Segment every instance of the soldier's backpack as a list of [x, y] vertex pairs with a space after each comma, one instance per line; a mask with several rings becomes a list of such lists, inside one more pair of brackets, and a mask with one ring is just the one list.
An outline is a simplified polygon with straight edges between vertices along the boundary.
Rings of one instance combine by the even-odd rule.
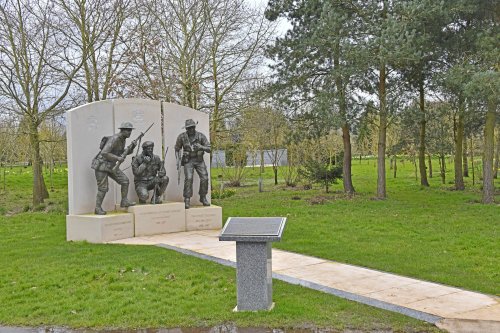
[[110, 138], [112, 136], [103, 136], [101, 140], [99, 146], [100, 151], [99, 152], [93, 159], [91, 164], [91, 168], [97, 170], [98, 170], [101, 165], [101, 161], [98, 158], [104, 147]]
[[112, 136], [106, 136], [102, 137], [99, 147], [100, 150], [102, 150], [107, 142], [110, 138]]

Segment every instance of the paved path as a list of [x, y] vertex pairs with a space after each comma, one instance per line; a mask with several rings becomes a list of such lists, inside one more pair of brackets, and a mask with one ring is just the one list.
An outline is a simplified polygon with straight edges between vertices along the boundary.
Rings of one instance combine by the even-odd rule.
[[[364, 268], [279, 250], [272, 249], [272, 262], [273, 278], [319, 290], [362, 303], [397, 312], [432, 323], [451, 332], [462, 333], [500, 333], [500, 297], [483, 294]], [[220, 230], [196, 231], [130, 238], [111, 242], [115, 243], [135, 245], [156, 245], [230, 266], [235, 267], [236, 257], [235, 242], [219, 242], [218, 237]]]

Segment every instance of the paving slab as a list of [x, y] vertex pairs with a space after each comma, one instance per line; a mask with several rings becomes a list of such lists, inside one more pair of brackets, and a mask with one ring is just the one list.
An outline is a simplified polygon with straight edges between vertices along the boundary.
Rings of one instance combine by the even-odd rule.
[[[384, 272], [280, 250], [272, 249], [272, 265], [273, 277], [292, 283], [298, 284], [366, 304], [401, 313], [436, 324], [439, 327], [454, 333], [468, 332], [487, 333], [500, 332], [500, 297], [488, 295]], [[236, 261], [236, 249], [235, 242], [218, 242], [219, 230], [202, 230], [196, 231], [166, 234], [133, 238], [109, 242], [114, 244], [149, 245], [157, 245], [202, 258], [233, 266]]]

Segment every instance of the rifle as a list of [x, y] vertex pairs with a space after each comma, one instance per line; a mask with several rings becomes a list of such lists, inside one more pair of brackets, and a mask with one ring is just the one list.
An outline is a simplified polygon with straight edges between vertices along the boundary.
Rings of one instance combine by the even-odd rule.
[[[159, 186], [156, 182], [155, 185], [153, 196], [153, 204], [156, 204], [157, 198], [156, 199], [157, 195], [158, 186]], [[170, 148], [167, 146], [166, 150], [163, 156], [163, 159], [162, 164], [164, 170], [165, 159], [166, 161], [166, 156], [168, 152], [168, 148]], [[158, 172], [162, 169], [161, 166], [159, 171], [158, 169]]]
[[[176, 152], [176, 161], [178, 180], [178, 186], [180, 183], [181, 169], [183, 156], [185, 152], [183, 148], [182, 152], [182, 154], [180, 150]], [[189, 142], [189, 147], [191, 152], [194, 151], [194, 148], [192, 144], [190, 143]]]
[[[131, 143], [124, 151], [120, 156], [121, 157], [125, 160], [126, 156], [130, 154], [134, 149], [137, 144], [137, 142], [141, 140], [142, 138], [149, 130], [154, 124], [154, 122], [143, 132], [141, 132], [137, 138], [131, 142]], [[112, 170], [113, 172], [117, 171], [120, 166], [122, 162], [119, 161], [118, 160]]]
[[180, 149], [177, 153], [176, 151], [176, 163], [178, 179], [178, 185], [180, 184], [181, 168], [182, 157], [181, 156], [181, 152]]

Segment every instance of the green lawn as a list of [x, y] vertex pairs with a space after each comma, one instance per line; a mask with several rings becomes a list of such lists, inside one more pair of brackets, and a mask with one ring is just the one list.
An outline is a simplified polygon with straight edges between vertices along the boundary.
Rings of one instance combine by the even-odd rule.
[[207, 327], [230, 322], [242, 327], [326, 327], [338, 330], [350, 328], [368, 331], [375, 329], [392, 329], [397, 332], [432, 332], [437, 331], [433, 326], [407, 317], [348, 301], [326, 294], [278, 281], [274, 282], [274, 299], [276, 306], [272, 312], [250, 313], [232, 313], [236, 301], [235, 278], [234, 269], [164, 249], [148, 246], [102, 245], [65, 241], [65, 214], [35, 212], [0, 217], [0, 268], [0, 325], [31, 326], [45, 325], [100, 328], [104, 327], [125, 328], [193, 327]]
[[[365, 330], [390, 329], [403, 332], [434, 331], [434, 327], [407, 317], [340, 299], [336, 297], [274, 280], [274, 298], [277, 307], [270, 313], [235, 313], [231, 311], [236, 304], [235, 273], [233, 269], [159, 248], [142, 246], [100, 245], [65, 241], [66, 172], [63, 168], [53, 175], [54, 189], [46, 203], [29, 212], [31, 179], [29, 169], [14, 169], [6, 177], [6, 192], [0, 190], [0, 325], [61, 325], [73, 327], [164, 327], [209, 326], [230, 322], [240, 326], [285, 327], [327, 327], [339, 330], [347, 328]], [[476, 202], [481, 198], [479, 188], [469, 186], [465, 192], [450, 191], [451, 183], [441, 187], [437, 178], [431, 178], [431, 189], [421, 189], [414, 177], [412, 164], [400, 165], [398, 179], [388, 178], [388, 200], [374, 200], [376, 169], [373, 160], [353, 163], [353, 180], [358, 194], [352, 198], [344, 197], [340, 183], [328, 195], [320, 188], [304, 191], [300, 185], [296, 189], [273, 185], [271, 169], [266, 169], [264, 191], [259, 194], [257, 185], [258, 169], [249, 169], [245, 187], [237, 188], [234, 196], [213, 201], [223, 206], [224, 219], [230, 216], [289, 216], [282, 243], [274, 243], [274, 247], [494, 294], [500, 291], [498, 234], [500, 222], [500, 207], [496, 205], [485, 206]], [[214, 189], [219, 186], [219, 169], [212, 171]]]
[[[256, 171], [249, 173], [248, 183], [253, 185], [240, 188], [234, 196], [216, 202], [223, 206], [224, 217], [233, 216], [287, 216], [288, 220], [282, 242], [273, 244], [278, 248], [357, 265], [492, 294], [500, 294], [500, 205], [480, 205], [481, 194], [478, 183], [473, 188], [471, 179], [467, 179], [467, 190], [462, 192], [452, 190], [453, 183], [442, 185], [438, 177], [430, 178], [431, 188], [421, 188], [414, 175], [413, 165], [408, 162], [398, 164], [398, 177], [394, 179], [388, 167], [387, 188], [388, 200], [374, 200], [376, 189], [376, 169], [374, 160], [363, 160], [361, 164], [355, 160], [353, 164], [353, 182], [358, 194], [352, 198], [344, 197], [341, 184], [336, 184], [328, 195], [319, 186], [306, 192], [300, 188], [287, 188], [283, 185], [273, 186], [270, 171], [266, 170], [267, 180], [264, 193], [258, 193]], [[448, 179], [452, 181], [453, 170], [447, 172]], [[500, 203], [500, 194], [495, 199]]]

